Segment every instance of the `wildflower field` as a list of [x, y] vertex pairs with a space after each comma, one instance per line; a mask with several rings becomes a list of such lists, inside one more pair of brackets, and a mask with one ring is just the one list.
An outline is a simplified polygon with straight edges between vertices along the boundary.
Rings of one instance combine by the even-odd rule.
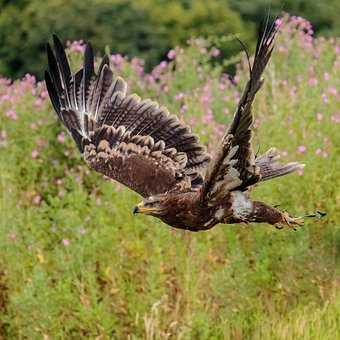
[[[255, 189], [252, 196], [300, 216], [320, 210], [328, 213], [323, 219], [306, 219], [304, 226], [296, 231], [276, 229], [268, 225], [219, 225], [207, 232], [191, 233], [171, 228], [152, 217], [132, 215], [132, 207], [141, 200], [136, 194], [88, 169], [52, 110], [44, 84], [30, 75], [16, 81], [0, 78], [0, 339], [333, 339], [340, 338], [340, 104], [340, 40], [335, 38], [314, 38], [310, 23], [299, 17], [285, 17], [273, 56], [265, 75], [265, 84], [257, 96], [254, 107], [255, 123], [254, 149], [262, 153], [273, 145], [280, 151], [283, 161], [297, 160], [307, 164], [303, 172], [267, 182]], [[117, 54], [111, 56], [111, 67], [127, 80], [132, 92], [157, 100], [191, 126], [212, 153], [232, 117], [248, 75], [247, 63], [238, 56], [221, 64], [220, 44], [238, 44], [229, 37], [208, 41], [199, 39], [191, 40], [186, 48], [175, 48], [168, 53], [168, 61], [163, 61], [149, 73], [144, 72], [142, 60], [135, 58], [128, 60]], [[69, 43], [69, 55], [74, 68], [80, 65], [84, 47], [81, 42]], [[233, 78], [222, 72], [225, 65], [240, 60]]]

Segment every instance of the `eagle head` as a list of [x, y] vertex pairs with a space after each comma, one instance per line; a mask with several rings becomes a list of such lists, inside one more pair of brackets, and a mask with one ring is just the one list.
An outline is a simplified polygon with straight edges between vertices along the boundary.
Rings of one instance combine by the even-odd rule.
[[134, 207], [133, 212], [134, 214], [139, 213], [141, 213], [154, 216], [162, 216], [166, 214], [167, 212], [167, 208], [165, 203], [166, 199], [166, 195], [154, 195], [156, 196], [151, 196], [145, 199]]

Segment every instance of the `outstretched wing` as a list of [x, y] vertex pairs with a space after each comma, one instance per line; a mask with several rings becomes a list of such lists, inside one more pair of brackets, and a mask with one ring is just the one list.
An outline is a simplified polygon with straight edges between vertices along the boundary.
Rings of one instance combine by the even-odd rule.
[[256, 94], [261, 87], [263, 82], [262, 77], [263, 72], [272, 54], [274, 39], [278, 29], [274, 22], [269, 28], [268, 21], [262, 34], [259, 35], [252, 69], [250, 66], [250, 78], [247, 83], [233, 120], [227, 132], [224, 136], [215, 158], [209, 165], [203, 186], [202, 195], [202, 199], [213, 202], [224, 196], [228, 191], [236, 189], [243, 190], [260, 180], [260, 169], [255, 163], [254, 153], [251, 144], [253, 116], [252, 113], [252, 104]]
[[209, 156], [194, 134], [174, 116], [170, 116], [167, 109], [148, 99], [142, 100], [136, 94], [128, 95], [126, 82], [122, 78], [114, 76], [109, 66], [109, 59], [106, 55], [102, 61], [97, 74], [94, 69], [94, 59], [91, 44], [86, 46], [83, 69], [72, 75], [62, 44], [57, 37], [53, 35], [54, 45], [54, 52], [48, 43], [47, 48], [49, 70], [45, 74], [46, 85], [54, 108], [59, 118], [66, 127], [74, 139], [86, 162], [94, 169], [120, 182], [144, 196], [148, 196], [169, 191], [179, 184], [193, 185], [202, 184], [202, 178], [198, 171], [209, 162]]

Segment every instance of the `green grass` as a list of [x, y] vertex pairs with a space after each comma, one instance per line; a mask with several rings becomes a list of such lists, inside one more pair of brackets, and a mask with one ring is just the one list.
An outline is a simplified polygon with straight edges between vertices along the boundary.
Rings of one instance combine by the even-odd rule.
[[[220, 225], [207, 232], [191, 233], [172, 229], [153, 218], [142, 216], [133, 217], [132, 208], [140, 199], [136, 194], [106, 180], [86, 167], [68, 136], [63, 144], [56, 139], [62, 129], [46, 99], [41, 106], [34, 104], [42, 90], [41, 85], [32, 87], [27, 80], [0, 86], [0, 95], [9, 94], [14, 98], [13, 104], [7, 100], [0, 101], [0, 192], [0, 338], [17, 339], [128, 339], [340, 339], [340, 322], [339, 267], [340, 263], [339, 124], [335, 122], [339, 111], [339, 94], [329, 94], [329, 88], [339, 88], [339, 57], [335, 51], [336, 40], [313, 41], [314, 46], [302, 48], [301, 30], [283, 31], [278, 43], [287, 49], [287, 54], [277, 49], [266, 75], [266, 82], [256, 101], [254, 111], [259, 121], [254, 142], [264, 152], [270, 145], [289, 153], [283, 160], [299, 160], [307, 164], [303, 176], [293, 175], [266, 183], [255, 189], [253, 196], [272, 204], [278, 204], [295, 216], [319, 210], [329, 213], [323, 220], [307, 219], [304, 227], [295, 232], [288, 230], [278, 230], [268, 225]], [[221, 68], [209, 66], [207, 54], [200, 52], [203, 42], [198, 41], [177, 55], [175, 69], [171, 63], [156, 82], [146, 82], [144, 75], [139, 77], [128, 60], [118, 72], [127, 77], [132, 88], [140, 94], [145, 93], [165, 104], [175, 113], [187, 105], [180, 118], [192, 123], [204, 142], [211, 140], [210, 150], [233, 115], [222, 113], [225, 108], [235, 109], [233, 93], [241, 89], [247, 72], [242, 66], [238, 73], [241, 78], [236, 90], [228, 81], [224, 90], [219, 89]], [[213, 110], [215, 120], [204, 124], [206, 108], [199, 100], [208, 91], [208, 106]], [[10, 108], [17, 112], [17, 121], [6, 116]], [[307, 149], [303, 155], [296, 152], [298, 145], [305, 145]], [[180, 102], [173, 97], [181, 91], [186, 93]], [[317, 80], [315, 87], [308, 84], [314, 76]], [[328, 103], [322, 100], [323, 93], [327, 93]], [[37, 150], [38, 156], [32, 159], [32, 150]], [[323, 113], [321, 122], [316, 117], [317, 113]], [[295, 86], [295, 95], [289, 94]]]

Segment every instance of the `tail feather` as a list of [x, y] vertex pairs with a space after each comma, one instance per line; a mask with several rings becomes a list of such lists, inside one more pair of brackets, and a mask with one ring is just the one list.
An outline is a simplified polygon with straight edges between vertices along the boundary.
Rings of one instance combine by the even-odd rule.
[[264, 154], [255, 159], [255, 163], [260, 169], [261, 181], [264, 181], [278, 177], [280, 177], [304, 168], [305, 165], [297, 162], [291, 162], [287, 164], [281, 164], [277, 161], [280, 157], [276, 150], [273, 147]]

